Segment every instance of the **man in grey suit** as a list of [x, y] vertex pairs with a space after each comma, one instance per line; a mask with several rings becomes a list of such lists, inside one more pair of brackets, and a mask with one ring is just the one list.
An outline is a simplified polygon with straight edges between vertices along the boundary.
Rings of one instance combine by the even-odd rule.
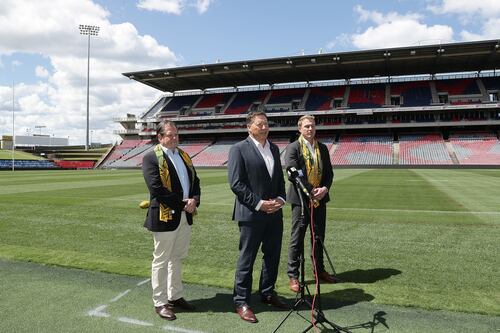
[[279, 151], [278, 147], [267, 140], [269, 129], [266, 113], [258, 111], [248, 114], [247, 119], [248, 138], [236, 144], [230, 149], [228, 163], [228, 178], [231, 189], [236, 195], [233, 213], [233, 220], [237, 221], [240, 230], [239, 255], [235, 276], [233, 299], [236, 311], [243, 320], [253, 323], [258, 321], [253, 311], [249, 305], [251, 295], [253, 266], [260, 246], [262, 246], [263, 258], [259, 287], [261, 302], [284, 309], [289, 307], [281, 301], [274, 290], [278, 272], [282, 240], [283, 226], [282, 208], [285, 203], [285, 187]]
[[[328, 283], [340, 282], [335, 276], [328, 273], [325, 269], [323, 257], [323, 244], [325, 236], [326, 220], [326, 204], [330, 201], [329, 191], [333, 181], [333, 172], [328, 148], [315, 138], [316, 132], [315, 118], [311, 115], [305, 115], [298, 120], [298, 129], [301, 135], [299, 139], [289, 145], [286, 150], [285, 161], [287, 170], [292, 167], [300, 171], [300, 179], [311, 195], [314, 200], [313, 213], [314, 233], [320, 241], [315, 244], [315, 250], [313, 254], [316, 267], [313, 268], [321, 281]], [[288, 200], [292, 205], [292, 223], [287, 272], [290, 279], [289, 286], [292, 291], [299, 292], [300, 288], [298, 279], [300, 263], [299, 259], [304, 242], [305, 233], [310, 221], [311, 213], [310, 200], [302, 192], [298, 192], [296, 186], [290, 185], [288, 192]], [[305, 203], [304, 217], [302, 216], [301, 201], [301, 196]]]

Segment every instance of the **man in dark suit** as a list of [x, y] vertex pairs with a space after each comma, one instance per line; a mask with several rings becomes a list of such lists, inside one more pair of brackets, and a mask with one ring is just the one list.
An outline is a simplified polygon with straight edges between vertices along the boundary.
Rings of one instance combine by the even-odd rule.
[[145, 181], [150, 193], [150, 204], [144, 226], [153, 233], [154, 246], [151, 281], [153, 290], [153, 302], [158, 315], [167, 320], [172, 320], [176, 319], [173, 309], [177, 307], [187, 310], [193, 310], [194, 306], [186, 301], [183, 297], [183, 290], [181, 268], [182, 259], [186, 257], [188, 253], [193, 217], [200, 202], [200, 183], [189, 155], [177, 147], [178, 143], [177, 129], [174, 123], [169, 121], [162, 121], [157, 127], [157, 136], [159, 143], [155, 148], [144, 156], [142, 168]]
[[[314, 233], [322, 242], [316, 242], [314, 254], [316, 266], [313, 268], [322, 282], [333, 283], [338, 282], [337, 278], [325, 271], [323, 256], [323, 244], [325, 236], [326, 216], [326, 205], [329, 200], [329, 190], [333, 181], [333, 172], [328, 149], [324, 144], [315, 139], [316, 129], [314, 115], [301, 116], [298, 122], [298, 129], [301, 135], [298, 139], [287, 147], [285, 155], [285, 162], [287, 170], [291, 167], [296, 168], [301, 175], [300, 179], [316, 203], [313, 209]], [[292, 223], [287, 272], [290, 280], [289, 284], [291, 291], [300, 292], [299, 279], [300, 256], [307, 227], [310, 223], [310, 198], [305, 197], [304, 192], [298, 192], [296, 186], [291, 184], [288, 190], [287, 199], [292, 205]], [[301, 213], [301, 201], [299, 196], [302, 196], [305, 204], [304, 217]]]
[[236, 144], [230, 149], [228, 163], [228, 176], [230, 187], [236, 196], [232, 219], [238, 222], [240, 232], [239, 255], [235, 276], [233, 299], [236, 311], [243, 320], [254, 323], [258, 321], [249, 305], [251, 295], [253, 266], [260, 246], [262, 245], [263, 260], [259, 285], [259, 290], [262, 302], [280, 308], [287, 308], [286, 304], [281, 301], [274, 290], [278, 272], [282, 240], [283, 224], [282, 207], [285, 203], [285, 187], [279, 151], [278, 147], [267, 140], [269, 129], [267, 118], [264, 112], [252, 112], [247, 117], [247, 127], [249, 134], [248, 138]]

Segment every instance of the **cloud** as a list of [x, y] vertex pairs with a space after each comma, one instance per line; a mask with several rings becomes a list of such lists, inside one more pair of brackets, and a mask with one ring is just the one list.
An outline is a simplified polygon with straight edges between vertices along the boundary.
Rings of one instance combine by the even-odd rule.
[[[358, 5], [354, 9], [359, 15], [359, 21], [362, 22], [374, 23], [374, 25], [370, 26], [360, 33], [350, 35], [350, 40], [353, 45], [361, 49], [365, 49], [406, 46], [424, 44], [431, 44], [449, 42], [453, 40], [453, 29], [445, 25], [434, 25], [430, 26], [421, 22], [423, 19], [422, 15], [414, 13], [402, 14], [391, 12], [384, 14], [377, 11], [367, 11], [363, 7]], [[346, 40], [344, 35], [341, 40]]]
[[213, 1], [214, 0], [197, 0], [196, 3], [196, 7], [199, 14], [201, 14], [205, 13], [208, 9], [210, 5]]
[[[112, 129], [119, 129], [120, 125], [113, 123], [113, 118], [122, 116], [126, 113], [140, 114], [144, 112], [151, 102], [160, 96], [161, 92], [126, 78], [120, 74], [126, 72], [175, 66], [178, 60], [174, 52], [151, 36], [139, 34], [134, 25], [128, 22], [113, 24], [108, 20], [109, 14], [105, 9], [91, 1], [41, 0], [36, 1], [24, 0], [5, 0], [0, 3], [0, 41], [0, 55], [37, 54], [50, 61], [50, 71], [40, 64], [34, 64], [36, 76], [46, 79], [35, 84], [15, 83], [16, 133], [23, 133], [35, 125], [45, 125], [49, 131], [57, 136], [70, 137], [72, 143], [82, 144], [85, 139], [86, 115], [87, 43], [87, 36], [79, 35], [78, 24], [88, 24], [100, 26], [99, 36], [91, 36], [90, 79], [90, 127], [94, 132], [94, 142], [98, 139], [108, 143], [117, 139], [112, 134]], [[12, 87], [0, 86], [0, 134], [7, 134], [12, 132], [12, 123], [10, 117], [12, 106]]]
[[147, 10], [152, 11], [157, 11], [169, 14], [180, 15], [188, 8], [193, 7], [196, 9], [199, 14], [203, 14], [207, 11], [209, 7], [213, 2], [213, 0], [140, 0], [137, 4], [138, 8]]
[[464, 41], [491, 39], [496, 39], [500, 37], [500, 1], [496, 0], [484, 0], [480, 1], [460, 0], [444, 0], [440, 1], [436, 1], [427, 7], [428, 10], [437, 15], [447, 15], [458, 16], [460, 22], [464, 27], [473, 26], [474, 28], [479, 25], [479, 32], [471, 32], [469, 27], [461, 31], [460, 35]]
[[495, 18], [491, 18], [484, 21], [481, 28], [481, 33], [473, 33], [467, 30], [463, 30], [460, 34], [463, 40], [468, 41], [478, 40], [491, 39], [498, 39], [500, 36], [500, 17]]
[[45, 78], [49, 76], [49, 73], [47, 69], [42, 66], [38, 65], [35, 69], [35, 74], [36, 76], [41, 78]]
[[180, 15], [184, 8], [184, 0], [140, 0], [137, 5], [138, 8], [153, 11], [158, 11], [170, 14]]
[[497, 0], [483, 0], [479, 1], [463, 0], [441, 0], [443, 1], [438, 1], [433, 4], [428, 5], [428, 9], [435, 14], [439, 15], [444, 14], [457, 14], [467, 16], [471, 18], [476, 17], [478, 15], [482, 17], [498, 17], [500, 14], [500, 2]]

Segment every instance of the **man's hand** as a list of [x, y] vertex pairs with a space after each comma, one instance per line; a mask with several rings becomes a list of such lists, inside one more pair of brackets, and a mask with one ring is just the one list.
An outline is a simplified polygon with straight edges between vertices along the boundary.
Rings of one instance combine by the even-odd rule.
[[285, 203], [279, 198], [274, 198], [276, 199], [264, 200], [260, 208], [260, 210], [268, 214], [272, 214], [282, 208]]
[[318, 201], [322, 200], [327, 193], [328, 193], [328, 189], [324, 186], [320, 188], [314, 188], [311, 193], [314, 199], [318, 200]]
[[193, 213], [196, 209], [197, 202], [195, 199], [191, 198], [187, 199], [185, 199], [182, 201], [186, 203], [186, 204], [183, 209], [185, 211], [188, 213]]

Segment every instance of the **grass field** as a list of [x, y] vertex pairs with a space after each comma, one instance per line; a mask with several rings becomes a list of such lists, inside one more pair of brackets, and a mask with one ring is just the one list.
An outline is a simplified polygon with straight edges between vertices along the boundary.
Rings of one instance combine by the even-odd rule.
[[[20, 160], [43, 160], [43, 158], [41, 157], [36, 156], [32, 154], [20, 151], [14, 151], [14, 158]], [[12, 159], [12, 150], [4, 150], [0, 149], [0, 159]]]
[[[341, 170], [336, 171], [332, 202], [329, 207], [326, 245], [337, 272], [345, 282], [337, 285], [321, 285], [324, 297], [347, 302], [366, 302], [500, 316], [500, 253], [500, 170], [382, 170]], [[26, 261], [148, 278], [152, 246], [151, 236], [142, 227], [145, 211], [138, 209], [138, 203], [149, 196], [139, 170], [130, 171], [29, 171], [0, 173], [0, 257], [5, 260]], [[236, 224], [230, 220], [233, 198], [227, 184], [225, 170], [200, 170], [202, 189], [202, 203], [194, 226], [190, 254], [184, 265], [184, 280], [188, 283], [226, 288], [232, 288], [238, 244], [238, 232]], [[293, 296], [288, 290], [285, 269], [287, 249], [284, 245], [277, 291], [288, 297]], [[290, 209], [286, 206], [284, 244], [289, 242]], [[311, 279], [310, 266], [305, 270]]]

